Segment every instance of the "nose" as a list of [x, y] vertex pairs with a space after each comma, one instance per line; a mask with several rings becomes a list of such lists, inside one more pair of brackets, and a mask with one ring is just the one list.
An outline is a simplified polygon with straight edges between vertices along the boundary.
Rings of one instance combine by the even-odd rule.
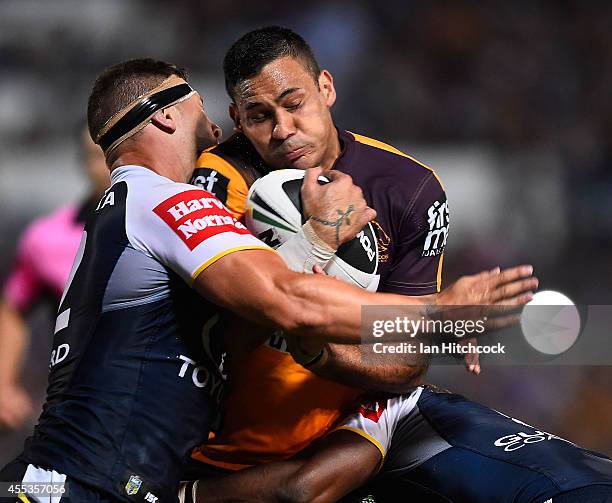
[[216, 139], [220, 139], [220, 138], [222, 135], [222, 129], [215, 123], [211, 121], [211, 129], [213, 134]]
[[291, 114], [285, 111], [279, 111], [276, 116], [276, 121], [272, 133], [272, 137], [277, 140], [284, 140], [291, 136], [295, 133], [295, 125], [292, 118]]

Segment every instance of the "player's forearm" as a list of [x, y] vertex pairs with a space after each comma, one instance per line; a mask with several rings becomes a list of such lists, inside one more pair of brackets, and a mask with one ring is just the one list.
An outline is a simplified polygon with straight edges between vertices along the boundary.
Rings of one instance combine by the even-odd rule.
[[[202, 272], [193, 285], [205, 298], [252, 322], [281, 329], [288, 334], [301, 335], [324, 342], [349, 343], [360, 343], [362, 306], [414, 305], [414, 301], [407, 299], [401, 295], [372, 293], [323, 275], [305, 275], [288, 270], [278, 255], [262, 250], [246, 250], [227, 255], [214, 263]], [[425, 316], [425, 306], [416, 306], [414, 316], [419, 319]]]
[[[421, 383], [422, 377], [428, 368], [429, 362], [427, 355], [406, 353], [390, 353], [380, 354], [374, 351], [374, 345], [370, 343], [363, 343], [359, 345], [340, 345], [331, 343], [326, 346], [327, 358], [322, 359], [323, 364], [310, 368], [313, 372], [322, 377], [367, 391], [391, 393], [408, 393]], [[420, 304], [435, 305], [437, 294], [424, 296], [405, 296], [406, 301]]]
[[309, 449], [288, 460], [255, 466], [220, 478], [203, 480], [198, 483], [196, 503], [238, 501], [282, 502], [287, 503], [331, 503], [339, 500], [351, 491], [361, 486], [374, 476], [381, 461], [380, 452], [371, 442], [352, 432], [346, 431], [338, 431], [327, 436]]
[[429, 360], [426, 355], [404, 354], [388, 354], [380, 355], [374, 352], [372, 344], [360, 345], [347, 345], [327, 344], [328, 357], [322, 366], [310, 369], [319, 376], [353, 387], [369, 391], [391, 393], [408, 393], [421, 383], [422, 378], [428, 367]]
[[0, 302], [0, 387], [13, 385], [17, 382], [28, 341], [28, 335], [25, 323], [19, 311], [9, 303], [2, 299]]
[[361, 330], [362, 306], [387, 306], [391, 305], [404, 306], [409, 305], [413, 306], [415, 319], [427, 317], [426, 306], [418, 304], [400, 295], [375, 293], [371, 293], [329, 277], [316, 275], [302, 275], [292, 273], [290, 279], [281, 281], [277, 286], [281, 293], [285, 307], [283, 319], [277, 320], [283, 330], [290, 335], [300, 335], [316, 338], [322, 341], [344, 344], [353, 344], [361, 342]]
[[286, 490], [287, 482], [301, 466], [301, 462], [289, 460], [268, 465], [261, 465], [236, 472], [230, 475], [199, 480], [196, 487], [196, 497], [194, 503], [248, 502], [283, 502], [296, 501], [296, 499], [287, 497]]
[[255, 466], [217, 478], [202, 479], [197, 482], [194, 503], [226, 503], [251, 502], [274, 503], [333, 503], [364, 482], [372, 475], [377, 463], [371, 461], [371, 456], [352, 462], [359, 472], [358, 475], [347, 473], [345, 459], [353, 454], [352, 449], [345, 452], [322, 450], [304, 459], [298, 458]]

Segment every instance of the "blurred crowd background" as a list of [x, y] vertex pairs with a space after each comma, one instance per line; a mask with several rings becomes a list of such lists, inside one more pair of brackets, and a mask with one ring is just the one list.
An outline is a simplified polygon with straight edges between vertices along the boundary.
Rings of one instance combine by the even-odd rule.
[[[226, 49], [246, 30], [275, 23], [293, 28], [311, 44], [322, 66], [332, 71], [339, 97], [334, 112], [338, 126], [391, 143], [436, 169], [444, 180], [450, 204], [452, 222], [445, 262], [445, 281], [492, 266], [526, 262], [534, 264], [543, 288], [561, 290], [579, 304], [611, 304], [612, 295], [612, 5], [606, 2], [578, 0], [493, 2], [437, 1], [294, 1], [116, 0], [1, 0], [0, 5], [0, 249], [0, 281], [8, 275], [14, 255], [18, 236], [32, 218], [84, 195], [85, 184], [77, 147], [88, 95], [95, 76], [108, 65], [134, 57], [155, 57], [187, 67], [193, 84], [203, 93], [208, 114], [230, 134], [221, 64]], [[583, 445], [612, 455], [612, 366], [485, 367], [481, 377], [469, 376], [462, 368], [435, 367], [429, 380]], [[23, 375], [38, 408], [44, 396], [54, 307], [42, 303], [28, 313], [33, 336]], [[0, 466], [18, 451], [35, 418], [19, 432], [0, 432]]]

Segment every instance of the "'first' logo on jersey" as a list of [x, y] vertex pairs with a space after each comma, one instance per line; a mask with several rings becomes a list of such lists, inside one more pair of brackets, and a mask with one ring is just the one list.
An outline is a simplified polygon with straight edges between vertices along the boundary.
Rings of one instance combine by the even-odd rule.
[[429, 231], [425, 239], [422, 256], [436, 256], [441, 254], [444, 250], [447, 240], [449, 225], [449, 211], [447, 202], [435, 201], [429, 208], [427, 214], [427, 222], [429, 226]]
[[226, 232], [232, 232], [240, 234], [248, 234], [249, 232], [243, 224], [231, 216], [223, 204], [209, 193], [201, 190], [187, 190], [171, 197], [156, 206], [153, 210], [181, 239], [191, 251], [209, 237]]

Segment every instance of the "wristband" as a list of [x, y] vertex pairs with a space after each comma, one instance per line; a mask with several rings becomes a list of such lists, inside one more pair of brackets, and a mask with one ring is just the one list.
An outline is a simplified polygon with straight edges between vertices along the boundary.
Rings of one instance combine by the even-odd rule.
[[299, 342], [301, 338], [298, 336], [286, 337], [287, 345], [289, 351], [296, 363], [301, 365], [311, 371], [324, 365], [329, 360], [329, 355], [326, 344], [325, 346], [324, 344], [318, 354], [313, 355], [310, 353], [305, 352]]
[[312, 227], [310, 221], [307, 221], [294, 236], [280, 246], [277, 250], [291, 270], [298, 272], [311, 273], [315, 264], [318, 264], [321, 268], [325, 267], [336, 251], [321, 239], [318, 236]]
[[311, 371], [325, 365], [329, 357], [329, 354], [325, 345], [319, 354], [314, 358], [308, 362], [303, 364], [305, 368]]

